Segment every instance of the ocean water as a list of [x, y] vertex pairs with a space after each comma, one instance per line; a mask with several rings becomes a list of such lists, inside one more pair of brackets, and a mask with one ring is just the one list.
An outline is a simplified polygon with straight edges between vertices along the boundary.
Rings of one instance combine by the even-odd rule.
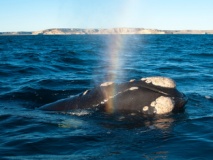
[[[82, 160], [135, 159], [153, 160], [158, 159], [176, 159], [203, 160], [212, 159], [213, 155], [213, 35], [80, 35], [58, 36], [40, 36], [0, 36], [0, 159], [78, 159]], [[91, 109], [77, 110], [66, 113], [48, 112], [39, 110], [40, 106], [60, 99], [70, 97], [109, 80], [122, 82], [149, 76], [166, 76], [172, 78], [176, 81], [178, 90], [185, 93], [189, 99], [184, 113], [171, 114], [146, 118], [138, 115], [126, 114], [109, 114]]]

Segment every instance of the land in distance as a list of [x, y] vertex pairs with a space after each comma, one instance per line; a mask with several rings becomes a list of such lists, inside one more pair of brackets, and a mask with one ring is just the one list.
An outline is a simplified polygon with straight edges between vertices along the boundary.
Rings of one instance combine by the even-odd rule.
[[153, 29], [135, 28], [119, 28], [101, 29], [90, 29], [72, 28], [54, 28], [52, 29], [48, 29], [39, 31], [25, 32], [0, 32], [0, 35], [64, 35], [89, 34], [213, 34], [213, 30], [163, 30]]

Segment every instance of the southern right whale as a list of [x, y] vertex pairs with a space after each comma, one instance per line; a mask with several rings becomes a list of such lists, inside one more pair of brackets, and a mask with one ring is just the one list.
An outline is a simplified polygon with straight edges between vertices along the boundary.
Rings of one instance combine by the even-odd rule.
[[131, 80], [128, 82], [118, 84], [111, 82], [106, 82], [99, 85], [76, 96], [64, 99], [42, 106], [40, 109], [50, 111], [69, 111], [75, 109], [95, 108], [96, 107], [100, 108], [107, 112], [111, 113], [116, 112], [136, 112], [140, 113], [144, 115], [165, 114], [172, 112], [178, 112], [184, 110], [184, 106], [187, 101], [187, 97], [182, 93], [177, 90], [175, 82], [171, 79], [166, 77], [148, 77], [137, 80]]

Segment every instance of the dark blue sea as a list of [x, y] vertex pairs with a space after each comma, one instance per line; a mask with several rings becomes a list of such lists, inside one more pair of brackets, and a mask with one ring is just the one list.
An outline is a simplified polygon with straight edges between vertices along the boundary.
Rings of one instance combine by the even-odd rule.
[[[164, 160], [180, 160], [184, 159], [191, 160], [209, 160], [213, 158], [213, 35], [78, 35], [56, 36], [0, 36], [0, 159], [68, 159], [91, 160], [125, 159]], [[118, 83], [150, 76], [165, 76], [176, 80], [178, 90], [185, 93], [189, 99], [184, 113], [175, 113], [147, 118], [138, 115], [128, 114], [110, 114], [91, 109], [77, 110], [64, 113], [41, 111], [39, 106], [78, 94], [106, 81], [113, 80]]]

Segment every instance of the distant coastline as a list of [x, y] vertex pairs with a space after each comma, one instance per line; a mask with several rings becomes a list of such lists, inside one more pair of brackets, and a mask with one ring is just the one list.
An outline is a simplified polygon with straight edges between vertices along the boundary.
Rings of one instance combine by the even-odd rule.
[[9, 35], [75, 35], [94, 34], [213, 34], [213, 30], [162, 30], [154, 29], [136, 28], [119, 28], [101, 29], [89, 29], [71, 28], [52, 28], [54, 29], [49, 29], [37, 31], [27, 32], [0, 32], [0, 36]]

